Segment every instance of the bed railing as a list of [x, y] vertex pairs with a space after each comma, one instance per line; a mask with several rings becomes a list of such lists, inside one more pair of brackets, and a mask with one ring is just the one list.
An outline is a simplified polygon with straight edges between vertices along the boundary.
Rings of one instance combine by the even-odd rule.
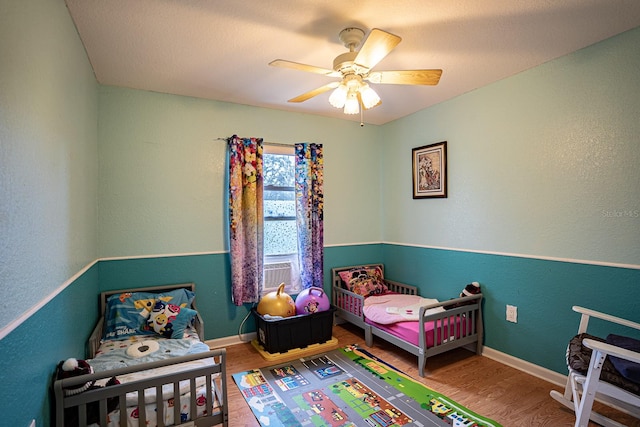
[[[471, 296], [457, 298], [421, 307], [419, 315], [420, 320], [417, 346], [384, 330], [369, 324], [365, 325], [365, 341], [368, 346], [373, 346], [373, 336], [381, 338], [413, 354], [418, 356], [418, 372], [421, 377], [425, 377], [426, 362], [429, 357], [460, 347], [470, 347], [479, 356], [483, 351], [482, 293]], [[443, 311], [430, 314], [426, 311], [439, 307], [448, 308]]]
[[[427, 350], [430, 355], [435, 355], [456, 347], [472, 343], [477, 343], [476, 353], [481, 355], [482, 347], [483, 327], [481, 309], [482, 294], [471, 295], [420, 307], [419, 318], [423, 320], [420, 324], [420, 347]], [[432, 333], [434, 334], [432, 346], [428, 346], [426, 340], [425, 325], [432, 321], [434, 325]], [[439, 307], [447, 307], [447, 309], [438, 313], [426, 314], [428, 310]]]
[[[192, 421], [194, 426], [209, 426], [217, 424], [228, 425], [228, 412], [226, 374], [226, 349], [218, 349], [203, 353], [200, 353], [103, 372], [73, 377], [54, 381], [53, 385], [56, 402], [56, 427], [64, 427], [70, 425], [86, 426], [88, 412], [98, 410], [96, 423], [106, 427], [108, 411], [113, 410], [112, 406], [117, 406], [120, 410], [120, 418], [119, 425], [127, 425], [127, 413], [126, 409], [127, 393], [137, 392], [138, 425], [146, 425], [147, 419], [146, 406], [151, 403], [145, 401], [145, 390], [156, 388], [155, 408], [157, 412], [158, 426], [164, 426], [163, 385], [173, 385], [173, 394], [175, 401], [173, 407], [175, 424], [181, 424], [187, 421]], [[65, 396], [64, 389], [128, 374], [166, 367], [176, 365], [175, 372], [85, 391], [71, 396]], [[182, 420], [179, 388], [182, 381], [189, 381], [190, 397], [189, 401], [190, 411], [188, 420]], [[197, 378], [203, 378], [206, 385], [206, 401], [197, 401], [196, 382]], [[189, 367], [179, 366], [183, 363], [212, 358], [211, 364], [205, 366]], [[197, 418], [197, 407], [204, 405], [204, 416]]]
[[[371, 268], [376, 267], [383, 269], [383, 264], [371, 264], [362, 266], [332, 268], [332, 302], [337, 307], [336, 316], [364, 329], [366, 346], [373, 346], [373, 337], [377, 336], [417, 356], [418, 360], [419, 375], [424, 376], [427, 357], [441, 353], [461, 346], [470, 347], [478, 354], [482, 354], [483, 342], [482, 294], [456, 298], [422, 307], [419, 316], [421, 320], [419, 328], [418, 346], [384, 329], [381, 325], [377, 326], [366, 321], [364, 314], [364, 302], [365, 298], [347, 290], [339, 273], [346, 270]], [[390, 291], [400, 294], [411, 295], [418, 295], [417, 287], [385, 279], [385, 283]], [[427, 313], [427, 309], [443, 307], [446, 310], [436, 313]], [[427, 343], [427, 334], [433, 334], [432, 338]]]

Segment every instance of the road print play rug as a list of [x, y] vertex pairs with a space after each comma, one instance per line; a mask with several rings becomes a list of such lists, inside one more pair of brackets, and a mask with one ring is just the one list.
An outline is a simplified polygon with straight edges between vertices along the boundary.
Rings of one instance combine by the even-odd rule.
[[236, 373], [232, 377], [262, 427], [354, 427], [389, 427], [402, 426], [435, 427], [453, 426], [502, 427], [499, 423], [475, 413], [409, 377], [365, 350], [355, 346], [348, 346], [322, 354], [302, 358], [265, 368]]

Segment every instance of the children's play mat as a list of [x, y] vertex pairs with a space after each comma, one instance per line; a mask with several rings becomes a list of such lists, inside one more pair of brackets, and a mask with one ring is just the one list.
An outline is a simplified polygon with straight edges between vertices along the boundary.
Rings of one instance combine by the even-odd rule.
[[502, 427], [498, 423], [473, 412], [411, 378], [368, 352], [356, 346], [349, 346], [321, 354], [297, 359], [270, 367], [232, 374], [234, 381], [262, 427], [290, 427], [299, 426], [322, 427], [349, 427], [353, 426], [374, 427], [409, 426], [471, 426]]

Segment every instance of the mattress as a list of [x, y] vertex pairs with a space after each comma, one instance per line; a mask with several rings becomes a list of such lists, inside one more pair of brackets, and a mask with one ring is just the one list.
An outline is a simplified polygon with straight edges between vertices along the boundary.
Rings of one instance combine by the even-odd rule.
[[[452, 316], [439, 320], [425, 323], [425, 330], [426, 344], [427, 348], [443, 344], [450, 341], [467, 335], [467, 330], [471, 331], [471, 319], [467, 319], [467, 322], [463, 321], [461, 317]], [[389, 333], [399, 338], [416, 346], [419, 346], [419, 322], [415, 321], [408, 321], [398, 322], [391, 324], [380, 324], [365, 318], [365, 322], [381, 330]]]
[[96, 373], [160, 360], [165, 360], [170, 357], [176, 357], [209, 351], [209, 347], [201, 341], [195, 331], [187, 329], [182, 339], [175, 339], [165, 338], [155, 335], [135, 335], [123, 340], [106, 340], [102, 342], [96, 354], [95, 358], [88, 361]]
[[[132, 336], [125, 340], [114, 341], [110, 340], [102, 343], [94, 359], [87, 360], [96, 373], [127, 367], [160, 360], [165, 360], [169, 357], [177, 357], [209, 351], [209, 347], [200, 340], [194, 331], [188, 330], [183, 339], [171, 339], [147, 335], [141, 336]], [[174, 399], [174, 384], [166, 384], [162, 386], [161, 391], [164, 409], [163, 424], [168, 425], [178, 424], [190, 418], [190, 385], [189, 380], [179, 382], [179, 400]], [[216, 362], [211, 358], [204, 358], [185, 363], [158, 368], [117, 376], [117, 380], [123, 383], [174, 373], [189, 369], [208, 366]], [[157, 426], [156, 387], [145, 389], [144, 397], [147, 426]], [[138, 427], [138, 397], [136, 392], [126, 394], [127, 426]], [[197, 416], [204, 416], [207, 390], [205, 377], [201, 377], [196, 379], [196, 388]], [[108, 414], [108, 426], [118, 426], [120, 415], [118, 409]], [[174, 421], [174, 405], [179, 401], [180, 406], [181, 420]], [[216, 387], [212, 377], [212, 387]], [[105, 379], [102, 384], [97, 385], [103, 385], [109, 380]]]

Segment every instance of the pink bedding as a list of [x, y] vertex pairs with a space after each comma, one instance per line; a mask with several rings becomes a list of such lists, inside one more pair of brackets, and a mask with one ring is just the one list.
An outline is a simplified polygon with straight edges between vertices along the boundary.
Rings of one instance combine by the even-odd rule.
[[[424, 298], [417, 295], [413, 295], [390, 293], [385, 293], [387, 294], [370, 296], [365, 299], [363, 311], [367, 319], [380, 324], [390, 324], [398, 322], [411, 321], [417, 321], [419, 317], [420, 307], [432, 304], [437, 304], [439, 300]], [[431, 314], [445, 311], [443, 307], [438, 307], [427, 310], [425, 314]]]
[[[356, 316], [363, 316], [366, 323], [395, 336], [414, 345], [419, 347], [419, 322], [414, 320], [407, 320], [407, 317], [415, 315], [416, 320], [419, 312], [419, 306], [438, 302], [438, 300], [429, 300], [416, 295], [387, 293], [376, 296], [370, 296], [364, 299], [364, 305], [360, 305], [361, 299], [345, 295], [339, 296], [336, 302], [338, 306]], [[472, 321], [469, 317], [465, 323], [459, 316], [451, 316], [440, 320], [425, 323], [425, 332], [427, 348], [445, 343], [452, 339], [457, 339], [463, 337], [472, 332]], [[434, 313], [446, 311], [441, 306], [431, 309]], [[386, 311], [390, 306], [398, 310], [392, 310]]]
[[[456, 316], [453, 316], [437, 321], [425, 323], [425, 331], [427, 348], [434, 346], [434, 343], [440, 344], [448, 342], [452, 337], [459, 338], [467, 335], [467, 330], [471, 331], [471, 319], [467, 319], [467, 322], [463, 322], [459, 316], [456, 322]], [[366, 318], [365, 322], [377, 328], [387, 332], [403, 340], [411, 343], [416, 346], [419, 346], [419, 322], [415, 321], [410, 321], [398, 322], [391, 324], [380, 324]]]

